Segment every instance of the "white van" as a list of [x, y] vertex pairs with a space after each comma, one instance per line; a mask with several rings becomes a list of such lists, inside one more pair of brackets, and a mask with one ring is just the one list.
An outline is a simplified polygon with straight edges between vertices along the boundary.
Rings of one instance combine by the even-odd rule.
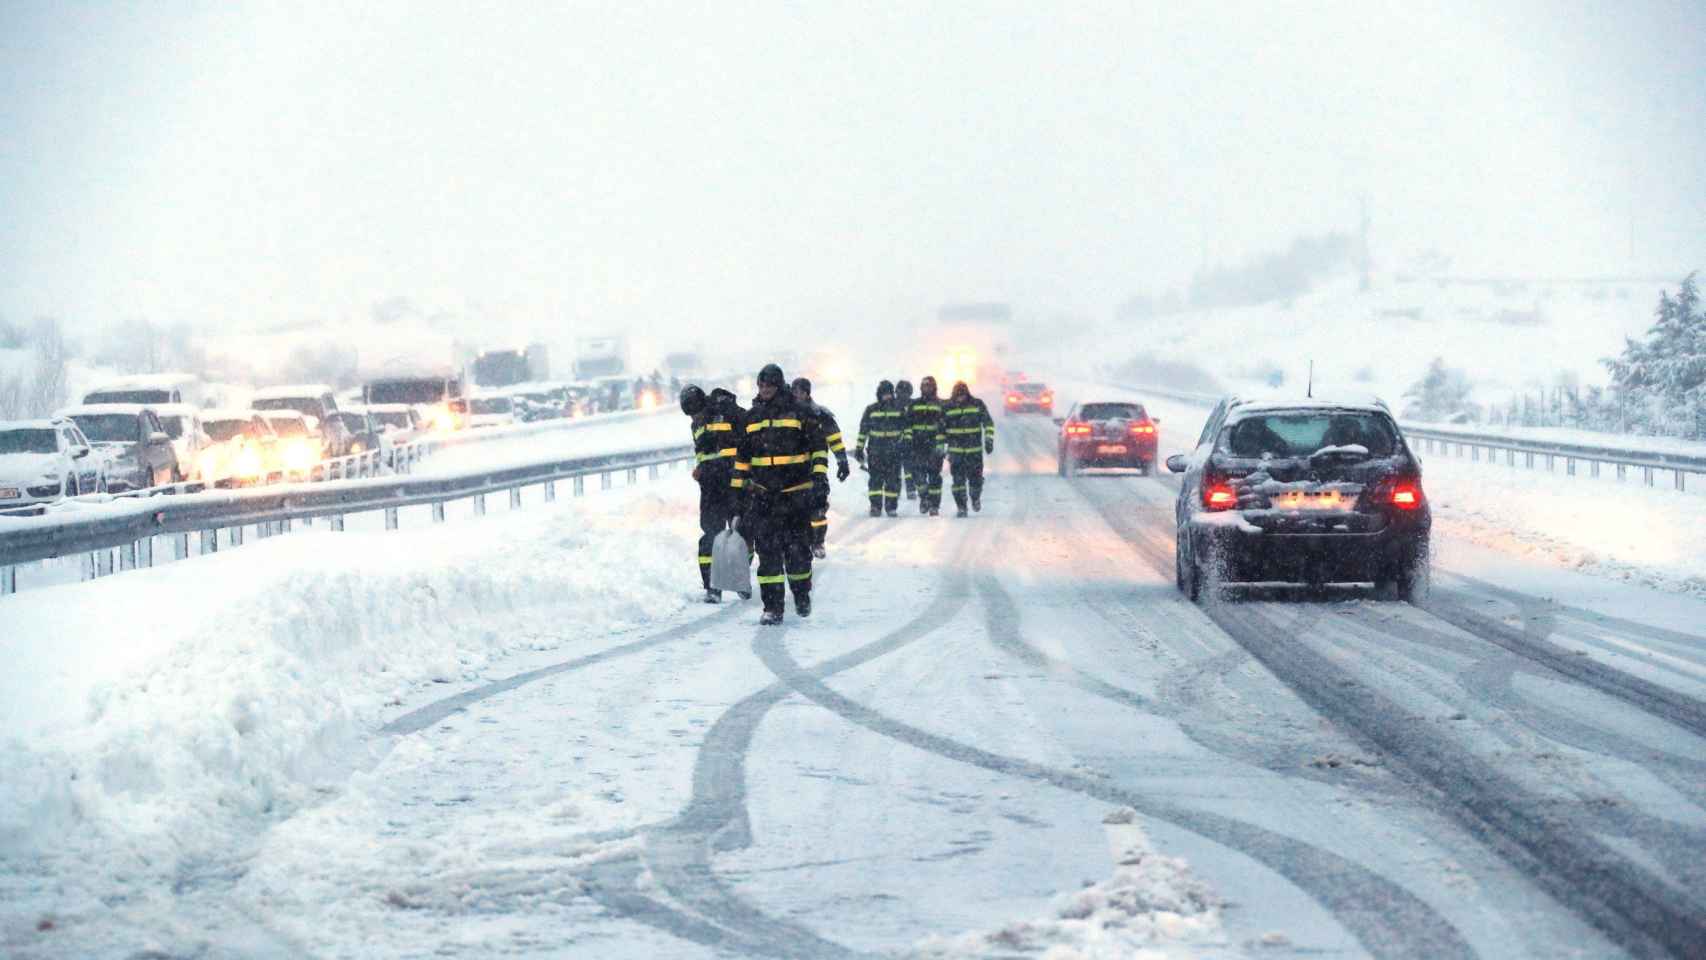
[[199, 377], [185, 373], [164, 373], [158, 374], [129, 376], [109, 381], [84, 395], [82, 402], [86, 404], [102, 404], [119, 403], [155, 406], [166, 404], [186, 404], [196, 407], [204, 406], [205, 388]]

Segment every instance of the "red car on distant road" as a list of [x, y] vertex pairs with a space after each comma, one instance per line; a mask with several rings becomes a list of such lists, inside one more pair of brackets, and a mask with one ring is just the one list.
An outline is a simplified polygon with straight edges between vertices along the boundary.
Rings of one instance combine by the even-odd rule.
[[1063, 477], [1079, 467], [1119, 467], [1136, 469], [1147, 475], [1152, 472], [1157, 454], [1159, 420], [1150, 417], [1141, 404], [1121, 401], [1077, 403], [1060, 422], [1058, 470]]
[[1036, 412], [1052, 416], [1054, 398], [1052, 390], [1044, 383], [1037, 381], [1023, 381], [1010, 385], [1005, 392], [1005, 412], [1009, 414], [1025, 412]]

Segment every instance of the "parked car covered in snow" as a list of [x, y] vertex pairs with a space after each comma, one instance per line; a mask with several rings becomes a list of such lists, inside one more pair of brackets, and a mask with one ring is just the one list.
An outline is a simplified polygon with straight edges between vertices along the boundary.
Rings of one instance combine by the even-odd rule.
[[407, 443], [416, 439], [428, 432], [429, 425], [417, 408], [408, 404], [397, 403], [393, 404], [373, 404], [350, 407], [351, 411], [368, 415], [376, 428], [387, 436], [393, 445]]
[[98, 453], [105, 455], [108, 485], [111, 490], [135, 490], [181, 481], [185, 478], [168, 434], [153, 410], [138, 404], [94, 404], [68, 408], [58, 414], [72, 420]]
[[294, 410], [260, 409], [261, 414], [277, 438], [278, 464], [287, 479], [306, 479], [312, 476], [315, 468], [329, 455], [320, 431], [320, 421], [316, 418], [311, 423], [310, 418]]
[[193, 477], [203, 449], [207, 447], [210, 441], [203, 429], [200, 409], [189, 404], [171, 403], [151, 406], [171, 441], [181, 470], [187, 475]]
[[69, 496], [106, 491], [103, 459], [93, 454], [93, 449], [72, 421], [57, 417], [50, 420], [0, 421], [0, 509], [59, 500]]
[[347, 453], [352, 440], [342, 424], [328, 415], [339, 410], [331, 387], [324, 384], [309, 384], [266, 387], [255, 391], [249, 405], [255, 409], [265, 411], [293, 410], [308, 418], [310, 430], [323, 439], [324, 456], [341, 456]]
[[454, 420], [458, 429], [468, 429], [508, 425], [517, 422], [511, 397], [500, 395], [487, 395], [452, 399], [448, 405], [450, 415]]

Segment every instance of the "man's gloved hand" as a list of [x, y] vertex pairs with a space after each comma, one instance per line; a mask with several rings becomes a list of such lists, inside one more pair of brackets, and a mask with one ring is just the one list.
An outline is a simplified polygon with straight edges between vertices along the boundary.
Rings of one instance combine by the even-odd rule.
[[935, 449], [935, 455], [938, 460], [946, 457], [947, 453], [947, 449], [946, 445], [938, 445]]
[[994, 440], [991, 438], [985, 440], [984, 446], [986, 454], [993, 454], [994, 446]]
[[846, 459], [844, 458], [838, 462], [837, 479], [840, 482], [845, 482], [850, 475], [851, 470]]
[[854, 452], [854, 458], [863, 469], [866, 464], [866, 455], [864, 449], [856, 449]]
[[702, 466], [695, 466], [691, 474], [693, 481], [699, 481], [701, 477]]

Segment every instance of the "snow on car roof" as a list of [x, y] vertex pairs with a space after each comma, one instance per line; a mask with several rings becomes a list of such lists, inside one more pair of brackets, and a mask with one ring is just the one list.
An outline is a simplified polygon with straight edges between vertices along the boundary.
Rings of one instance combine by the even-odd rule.
[[1379, 397], [1370, 394], [1364, 398], [1324, 398], [1271, 396], [1248, 398], [1236, 398], [1232, 405], [1237, 413], [1247, 413], [1305, 409], [1320, 410], [1345, 410], [1361, 412], [1373, 412], [1390, 413], [1389, 409]]
[[61, 409], [55, 416], [66, 417], [80, 415], [121, 414], [136, 414], [144, 410], [156, 410], [161, 405], [132, 403], [98, 403], [77, 405]]
[[258, 415], [264, 415], [266, 412], [245, 408], [209, 408], [201, 411], [201, 416], [204, 421], [225, 420], [248, 420]]
[[281, 385], [259, 388], [252, 393], [252, 399], [274, 399], [300, 397], [313, 397], [317, 398], [324, 394], [333, 392], [332, 388], [325, 384], [297, 384], [293, 385]]
[[145, 405], [160, 415], [182, 416], [187, 415], [198, 415], [203, 413], [202, 409], [192, 404], [182, 403], [161, 403]]
[[0, 432], [25, 429], [56, 429], [61, 422], [61, 418], [53, 419], [37, 419], [0, 421]]

